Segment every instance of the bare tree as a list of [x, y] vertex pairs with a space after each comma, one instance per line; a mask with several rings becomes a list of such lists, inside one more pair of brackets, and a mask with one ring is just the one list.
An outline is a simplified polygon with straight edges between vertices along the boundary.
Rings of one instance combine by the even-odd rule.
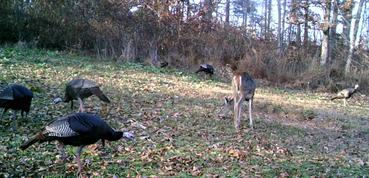
[[228, 25], [229, 25], [230, 10], [230, 0], [226, 0], [225, 11], [225, 24]]
[[309, 0], [305, 0], [305, 3], [303, 4], [304, 14], [304, 37], [303, 42], [305, 47], [307, 47], [308, 43], [308, 34], [309, 24], [308, 26], [309, 20]]
[[267, 32], [268, 30], [267, 31], [268, 24], [267, 26], [268, 22], [268, 0], [264, 0], [264, 37], [266, 40], [267, 36]]
[[268, 35], [270, 32], [270, 28], [272, 17], [272, 1], [270, 0], [268, 0], [268, 6], [267, 10], [268, 8], [267, 14], [268, 14], [267, 18], [268, 16], [267, 23], [267, 29], [266, 31]]
[[349, 43], [350, 30], [350, 26], [352, 18], [352, 12], [354, 5], [353, 1], [351, 0], [344, 0], [340, 9], [341, 9], [343, 14], [342, 13], [343, 18], [342, 19], [343, 29], [342, 36], [344, 39], [345, 44], [348, 45]]
[[278, 15], [278, 20], [277, 35], [278, 52], [280, 55], [282, 51], [282, 29], [281, 29], [282, 27], [281, 20], [282, 22], [281, 18], [282, 20], [281, 11], [281, 3], [280, 1], [276, 1], [279, 3], [277, 3]]
[[242, 18], [242, 25], [246, 27], [248, 24], [248, 20], [250, 16], [250, 20], [253, 20], [253, 17], [256, 12], [255, 2], [250, 0], [235, 0], [234, 2], [233, 0], [234, 10], [234, 14], [237, 16], [241, 16]]
[[287, 3], [286, 1], [288, 0], [284, 0], [283, 2], [283, 6], [282, 13], [283, 11], [282, 18], [282, 31], [281, 35], [282, 43], [281, 41], [282, 46], [282, 50], [284, 48], [283, 46], [284, 38], [283, 40], [285, 33], [285, 22], [287, 10], [286, 9]]
[[362, 7], [363, 9], [364, 0], [360, 0], [358, 4], [358, 6], [356, 14], [354, 18], [355, 19], [350, 22], [352, 23], [351, 25], [353, 28], [350, 33], [350, 42], [349, 51], [346, 64], [345, 67], [345, 73], [346, 77], [348, 75], [350, 71], [350, 67], [352, 62], [353, 53], [356, 46], [356, 41], [358, 30], [359, 22], [361, 17]]
[[337, 32], [336, 32], [338, 20], [337, 18], [338, 16], [338, 0], [333, 0], [332, 3], [332, 8], [333, 14], [331, 19], [330, 38], [329, 44], [330, 48], [329, 47], [330, 53], [330, 58], [329, 60], [331, 63], [334, 58], [335, 60], [335, 52], [334, 52], [336, 45]]
[[321, 58], [320, 65], [322, 66], [326, 66], [329, 59], [330, 53], [329, 55], [329, 50], [330, 26], [330, 20], [331, 4], [331, 0], [325, 0], [324, 19], [322, 26], [323, 36], [321, 48]]

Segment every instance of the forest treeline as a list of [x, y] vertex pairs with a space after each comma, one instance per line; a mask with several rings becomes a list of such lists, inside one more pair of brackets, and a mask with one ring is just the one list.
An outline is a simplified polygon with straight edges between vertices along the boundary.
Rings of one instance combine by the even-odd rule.
[[[266, 79], [274, 83], [295, 88], [327, 89], [336, 90], [341, 87], [358, 83], [362, 86], [369, 84], [368, 33], [360, 27], [368, 26], [367, 0], [326, 0], [322, 1], [312, 0], [284, 0], [280, 1], [264, 0], [260, 1], [244, 0], [203, 0], [199, 1], [181, 0], [98, 0], [76, 1], [67, 0], [59, 1], [1, 0], [0, 7], [0, 42], [5, 43], [13, 43], [22, 44], [32, 47], [73, 51], [89, 55], [95, 55], [100, 58], [121, 61], [147, 62], [156, 65], [164, 61], [168, 62], [171, 66], [183, 68], [191, 68], [201, 63], [210, 63], [220, 67], [228, 63], [236, 63], [257, 78]], [[337, 32], [337, 26], [341, 26], [341, 32]]]

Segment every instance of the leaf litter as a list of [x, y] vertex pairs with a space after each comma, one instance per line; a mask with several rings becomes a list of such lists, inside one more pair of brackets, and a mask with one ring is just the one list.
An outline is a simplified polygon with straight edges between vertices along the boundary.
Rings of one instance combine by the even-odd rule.
[[[188, 72], [168, 72], [130, 63], [124, 64], [91, 59], [83, 60], [77, 56], [70, 56], [56, 52], [52, 53], [37, 52], [30, 49], [19, 51], [15, 48], [6, 48], [0, 51], [16, 50], [20, 56], [34, 56], [20, 60], [14, 55], [12, 62], [7, 62], [8, 58], [0, 58], [0, 80], [9, 83], [17, 82], [26, 85], [34, 91], [35, 96], [29, 116], [23, 119], [18, 118], [18, 133], [9, 132], [10, 122], [8, 112], [1, 121], [0, 128], [1, 135], [0, 142], [0, 173], [0, 177], [44, 176], [49, 177], [74, 176], [77, 168], [74, 158], [75, 148], [67, 147], [69, 157], [66, 164], [60, 163], [55, 145], [46, 143], [34, 146], [25, 151], [21, 151], [17, 148], [23, 141], [53, 119], [77, 111], [76, 106], [72, 111], [69, 104], [52, 105], [52, 99], [63, 96], [66, 82], [77, 76], [94, 80], [102, 86], [102, 90], [111, 98], [112, 104], [106, 105], [94, 97], [86, 98], [86, 111], [99, 114], [118, 130], [133, 130], [140, 138], [134, 143], [120, 141], [109, 143], [103, 149], [100, 142], [88, 147], [82, 156], [85, 166], [85, 176], [100, 177], [153, 177], [174, 176], [189, 177], [193, 176], [216, 177], [270, 177], [337, 176], [348, 177], [369, 175], [368, 169], [369, 159], [368, 153], [369, 133], [368, 104], [363, 103], [346, 109], [339, 105], [321, 100], [325, 95], [281, 92], [277, 89], [260, 86], [255, 97], [255, 130], [247, 129], [247, 114], [244, 115], [244, 129], [240, 132], [234, 131], [231, 118], [221, 119], [216, 116], [224, 96], [230, 96], [230, 85], [216, 80], [207, 82]], [[283, 99], [283, 95], [288, 95], [287, 99]], [[35, 63], [36, 59], [43, 64]]]

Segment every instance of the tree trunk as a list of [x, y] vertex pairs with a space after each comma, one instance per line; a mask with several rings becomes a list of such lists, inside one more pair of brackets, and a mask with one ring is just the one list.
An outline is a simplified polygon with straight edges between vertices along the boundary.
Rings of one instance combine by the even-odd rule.
[[281, 28], [281, 18], [282, 20], [281, 13], [281, 3], [279, 0], [277, 1], [278, 15], [278, 20], [277, 35], [278, 52], [280, 55], [282, 51], [282, 41], [281, 37], [282, 39]]
[[336, 40], [337, 36], [336, 29], [338, 21], [337, 22], [338, 12], [338, 2], [337, 0], [333, 0], [332, 2], [333, 8], [332, 6], [333, 15], [331, 19], [331, 25], [332, 23], [330, 30], [330, 39], [329, 43], [330, 49], [329, 47], [330, 53], [329, 51], [330, 55], [331, 53], [329, 61], [332, 63], [333, 59], [335, 59], [335, 52], [332, 51], [336, 50]]
[[148, 43], [150, 44], [149, 55], [151, 60], [151, 64], [155, 66], [157, 66], [158, 62], [158, 52], [157, 54], [158, 50], [157, 43], [154, 41]]
[[268, 14], [268, 0], [264, 0], [264, 38], [267, 39], [267, 28], [268, 18], [267, 20]]
[[204, 0], [204, 5], [203, 10], [205, 14], [204, 15], [204, 21], [202, 22], [204, 26], [203, 30], [206, 32], [209, 32], [211, 27], [212, 16], [213, 10], [213, 4], [212, 0]]
[[350, 46], [349, 51], [345, 68], [345, 76], [349, 76], [348, 75], [350, 72], [350, 68], [352, 60], [353, 53], [356, 46], [356, 39], [358, 31], [358, 26], [360, 21], [362, 9], [364, 2], [364, 0], [360, 0], [358, 5], [357, 12], [353, 20], [352, 21], [353, 24], [350, 26], [353, 26], [353, 28], [350, 34]]
[[269, 37], [270, 30], [270, 26], [272, 17], [271, 18], [272, 11], [271, 13], [272, 9], [272, 1], [270, 0], [268, 0], [268, 10], [267, 14], [268, 14], [267, 26], [267, 30], [266, 31]]
[[[292, 0], [290, 16], [290, 33], [289, 35], [295, 34], [295, 38], [294, 41], [300, 46], [301, 39], [297, 35], [301, 35], [301, 33], [300, 30], [302, 29], [297, 28], [299, 26], [298, 13], [298, 1], [300, 0]], [[296, 34], [296, 30], [295, 32], [294, 28], [296, 25], [297, 31], [299, 34]], [[289, 36], [289, 41], [290, 43], [291, 37], [291, 36]]]
[[325, 8], [324, 17], [323, 30], [322, 28], [323, 34], [322, 44], [321, 51], [321, 60], [320, 65], [323, 66], [328, 67], [326, 66], [329, 59], [330, 54], [329, 53], [329, 40], [330, 36], [329, 32], [330, 30], [330, 26], [329, 22], [331, 9], [331, 0], [326, 0], [325, 3], [326, 7]]
[[309, 15], [309, 2], [310, 1], [306, 0], [303, 9], [304, 7], [304, 14], [305, 12], [304, 17], [304, 35], [303, 44], [304, 42], [303, 46], [306, 47], [308, 46], [308, 31], [309, 27], [308, 29]]
[[225, 13], [225, 23], [228, 27], [229, 23], [230, 11], [230, 0], [226, 0]]
[[281, 42], [282, 46], [281, 46], [283, 51], [284, 51], [284, 47], [283, 42], [284, 44], [285, 27], [286, 10], [287, 3], [286, 1], [288, 0], [284, 0], [283, 3], [283, 8], [282, 13], [283, 11], [282, 18], [282, 27], [281, 38]]
[[186, 18], [189, 19], [191, 15], [191, 5], [189, 0], [186, 0], [187, 9], [186, 12]]
[[297, 46], [299, 46], [300, 48], [301, 44], [301, 25], [302, 24], [298, 23], [296, 25], [297, 30], [296, 35], [296, 42]]
[[350, 26], [352, 19], [352, 12], [354, 5], [352, 0], [345, 0], [342, 4], [342, 9], [341, 7], [343, 14], [343, 19], [342, 23], [343, 25], [343, 29], [342, 36], [344, 40], [344, 44], [348, 46], [349, 45], [350, 37]]

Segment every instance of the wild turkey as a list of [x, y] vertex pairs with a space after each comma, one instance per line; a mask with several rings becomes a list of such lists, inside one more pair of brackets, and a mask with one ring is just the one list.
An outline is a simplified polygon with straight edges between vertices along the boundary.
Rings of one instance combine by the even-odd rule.
[[52, 141], [57, 140], [61, 144], [61, 148], [63, 148], [62, 157], [66, 158], [65, 157], [64, 145], [78, 146], [76, 158], [78, 166], [78, 174], [80, 174], [82, 169], [80, 158], [81, 153], [84, 146], [92, 144], [96, 142], [101, 139], [104, 144], [104, 140], [115, 141], [124, 138], [130, 140], [134, 140], [134, 135], [130, 132], [126, 132], [116, 131], [111, 128], [108, 124], [99, 117], [91, 114], [81, 113], [76, 113], [71, 115], [58, 119], [52, 122], [45, 127], [39, 132], [30, 139], [21, 145], [20, 149], [24, 150], [33, 144], [37, 142], [42, 143], [48, 141]]
[[194, 73], [205, 72], [203, 73], [210, 75], [211, 77], [214, 73], [214, 67], [212, 65], [208, 64], [203, 64], [199, 66], [201, 67]]
[[0, 118], [2, 119], [3, 116], [5, 112], [9, 109], [10, 109], [14, 110], [12, 118], [13, 118], [13, 125], [12, 129], [16, 131], [16, 112], [20, 110], [22, 118], [23, 118], [23, 113], [25, 112], [27, 117], [28, 112], [29, 113], [33, 95], [32, 91], [25, 87], [21, 85], [16, 84], [12, 84], [8, 86], [4, 88], [4, 89], [0, 94], [0, 107], [4, 109], [2, 113]]
[[347, 88], [343, 90], [340, 91], [340, 93], [339, 91], [335, 97], [331, 98], [331, 100], [340, 99], [344, 99], [344, 106], [346, 106], [346, 102], [347, 102], [346, 100], [352, 97], [355, 92], [356, 94], [358, 87], [359, 89], [359, 85], [357, 84], [353, 87], [355, 88]]
[[161, 61], [163, 62], [160, 62], [160, 68], [163, 68], [168, 66], [169, 64], [169, 63], [165, 61]]
[[234, 74], [232, 82], [233, 98], [225, 98], [224, 103], [221, 110], [219, 114], [220, 117], [224, 117], [226, 113], [227, 113], [232, 109], [234, 109], [234, 124], [236, 129], [239, 129], [241, 120], [242, 108], [242, 102], [245, 100], [249, 102], [249, 124], [252, 129], [253, 127], [252, 112], [252, 108], [254, 93], [255, 93], [256, 85], [254, 81], [251, 76], [247, 73], [243, 72], [244, 73]]
[[83, 99], [90, 97], [91, 95], [95, 95], [96, 96], [101, 100], [105, 102], [110, 103], [110, 101], [107, 97], [100, 89], [98, 85], [93, 81], [85, 79], [75, 79], [71, 81], [66, 85], [64, 101], [59, 98], [55, 99], [54, 102], [57, 103], [62, 102], [60, 101], [67, 102], [71, 102], [71, 109], [73, 109], [73, 100], [78, 100], [80, 105], [79, 110], [80, 112], [84, 112], [83, 101]]

